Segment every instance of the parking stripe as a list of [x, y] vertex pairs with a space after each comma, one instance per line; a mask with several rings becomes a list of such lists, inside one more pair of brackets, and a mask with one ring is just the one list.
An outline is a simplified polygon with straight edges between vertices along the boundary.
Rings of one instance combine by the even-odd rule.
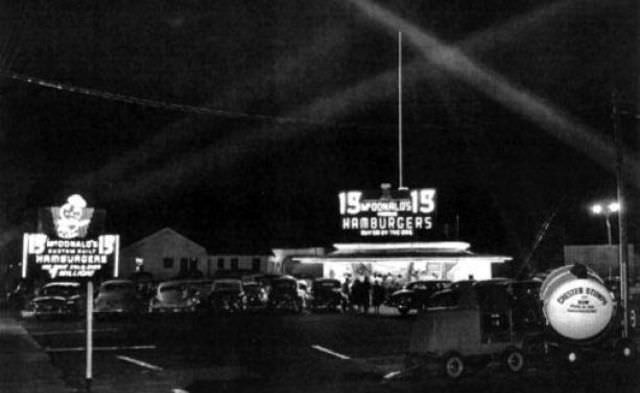
[[349, 356], [341, 354], [319, 345], [313, 345], [310, 347], [317, 350], [331, 355], [343, 360], [348, 360], [352, 359]]
[[120, 355], [121, 356], [116, 356], [118, 359], [146, 368], [156, 371], [161, 371], [164, 369], [163, 368], [143, 361], [129, 357]]
[[[108, 351], [131, 350], [139, 350], [156, 349], [156, 345], [139, 345], [137, 346], [117, 346], [93, 347], [93, 351]], [[53, 353], [62, 352], [79, 352], [87, 350], [85, 347], [66, 347], [56, 348], [46, 347], [44, 351]]]

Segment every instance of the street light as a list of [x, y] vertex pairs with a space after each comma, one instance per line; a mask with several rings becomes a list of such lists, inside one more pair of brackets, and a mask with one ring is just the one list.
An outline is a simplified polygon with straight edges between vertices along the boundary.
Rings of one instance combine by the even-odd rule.
[[619, 212], [621, 207], [618, 202], [611, 202], [606, 204], [598, 203], [591, 206], [591, 212], [596, 215], [604, 215], [605, 217], [606, 226], [607, 230], [608, 244], [612, 246], [612, 232], [610, 218], [611, 214]]

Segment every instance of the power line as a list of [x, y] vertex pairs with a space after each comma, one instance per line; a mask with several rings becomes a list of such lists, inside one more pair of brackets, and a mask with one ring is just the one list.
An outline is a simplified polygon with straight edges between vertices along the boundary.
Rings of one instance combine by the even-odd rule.
[[249, 119], [266, 120], [279, 123], [292, 123], [314, 125], [323, 124], [322, 122], [314, 121], [308, 119], [268, 115], [237, 111], [231, 111], [218, 109], [207, 107], [182, 104], [144, 98], [101, 90], [77, 86], [71, 84], [48, 80], [1, 69], [0, 70], [0, 76], [19, 81], [25, 83], [75, 94], [81, 94], [111, 101], [122, 102], [152, 108], [190, 113], [208, 115], [212, 115], [229, 118], [240, 119]]

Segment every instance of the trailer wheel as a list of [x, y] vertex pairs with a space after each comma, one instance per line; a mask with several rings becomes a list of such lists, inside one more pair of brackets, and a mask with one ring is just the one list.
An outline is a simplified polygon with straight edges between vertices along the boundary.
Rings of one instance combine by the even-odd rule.
[[523, 371], [526, 363], [524, 354], [519, 349], [515, 348], [508, 348], [504, 353], [503, 360], [509, 371], [515, 373], [519, 373]]
[[444, 356], [444, 363], [443, 363], [445, 375], [451, 379], [459, 379], [463, 374], [465, 370], [465, 366], [463, 358], [461, 355], [455, 352], [450, 352]]

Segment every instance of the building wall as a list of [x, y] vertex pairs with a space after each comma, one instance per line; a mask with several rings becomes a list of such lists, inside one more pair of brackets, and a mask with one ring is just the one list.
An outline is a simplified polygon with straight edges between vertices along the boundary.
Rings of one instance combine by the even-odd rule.
[[191, 268], [191, 264], [195, 263], [197, 269], [206, 274], [208, 256], [205, 248], [171, 229], [165, 228], [121, 250], [121, 272], [120, 276], [126, 278], [136, 271], [136, 258], [142, 258], [144, 271], [151, 273], [155, 280], [164, 280], [175, 277], [180, 274], [182, 261], [186, 259], [187, 269]]
[[[564, 247], [564, 261], [565, 265], [580, 263], [589, 267], [602, 277], [615, 276], [619, 276], [619, 261], [618, 257], [619, 249], [617, 245], [568, 245]], [[629, 277], [633, 279], [638, 275], [638, 270], [635, 265], [636, 258], [633, 244], [629, 244], [628, 249]]]
[[249, 271], [258, 273], [265, 273], [269, 272], [269, 255], [259, 254], [246, 255], [234, 254], [213, 254], [208, 256], [207, 263], [203, 271], [208, 276], [213, 276], [218, 270], [229, 271]]

